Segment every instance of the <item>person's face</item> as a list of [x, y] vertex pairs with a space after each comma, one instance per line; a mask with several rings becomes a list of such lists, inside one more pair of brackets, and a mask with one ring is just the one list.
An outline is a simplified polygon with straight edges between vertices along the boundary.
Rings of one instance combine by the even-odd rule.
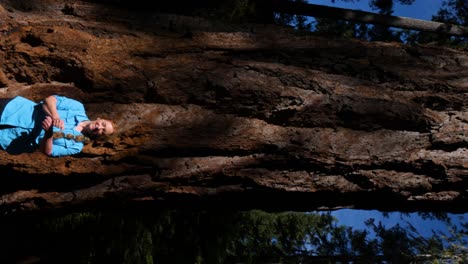
[[88, 124], [87, 129], [91, 135], [97, 136], [104, 135], [111, 135], [114, 131], [113, 125], [112, 124], [109, 120], [101, 119], [98, 118], [97, 120], [93, 121]]

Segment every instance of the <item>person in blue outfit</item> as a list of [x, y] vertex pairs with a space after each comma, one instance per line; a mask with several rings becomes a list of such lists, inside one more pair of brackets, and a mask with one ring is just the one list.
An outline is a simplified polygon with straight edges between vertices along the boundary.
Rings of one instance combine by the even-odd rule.
[[112, 122], [105, 119], [89, 120], [86, 114], [83, 104], [73, 99], [57, 95], [53, 95], [46, 98], [41, 103], [36, 103], [30, 100], [20, 96], [10, 99], [4, 99], [0, 100], [0, 108], [1, 112], [0, 121], [0, 146], [9, 153], [16, 154], [33, 151], [39, 149], [47, 155], [57, 157], [76, 154], [82, 151], [84, 145], [91, 138], [103, 135], [111, 135], [114, 131], [114, 126]]

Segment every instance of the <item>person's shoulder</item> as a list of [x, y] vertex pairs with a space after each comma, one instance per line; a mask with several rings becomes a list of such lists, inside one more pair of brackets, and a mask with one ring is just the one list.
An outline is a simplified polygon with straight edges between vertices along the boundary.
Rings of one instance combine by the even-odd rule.
[[68, 105], [72, 105], [83, 106], [83, 104], [79, 101], [75, 99], [70, 98], [62, 95], [54, 95], [57, 100], [57, 105], [61, 104]]
[[36, 103], [31, 100], [21, 96], [16, 96], [10, 100], [9, 104], [12, 103], [16, 104], [17, 103], [23, 104], [24, 103], [34, 103], [34, 104]]

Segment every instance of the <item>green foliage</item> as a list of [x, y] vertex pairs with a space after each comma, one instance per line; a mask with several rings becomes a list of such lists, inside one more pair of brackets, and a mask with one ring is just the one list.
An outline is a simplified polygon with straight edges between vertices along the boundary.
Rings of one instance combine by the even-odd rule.
[[315, 25], [315, 32], [327, 36], [331, 36], [347, 38], [352, 38], [357, 37], [357, 28], [355, 23], [344, 21], [325, 18], [317, 18]]
[[[464, 37], [446, 36], [448, 35], [434, 33], [422, 32], [407, 31], [404, 33], [408, 43], [413, 44], [421, 44], [444, 45], [449, 46], [454, 48], [467, 49], [468, 47], [468, 38]], [[451, 24], [464, 26], [468, 26], [468, 2], [464, 0], [450, 0], [448, 1], [444, 1], [442, 7], [437, 14], [432, 17], [433, 22], [434, 21]]]
[[370, 7], [375, 10], [378, 10], [380, 14], [389, 15], [391, 15], [393, 12], [393, 0], [370, 0], [369, 3]]
[[[391, 30], [387, 27], [377, 25], [370, 28], [369, 33], [369, 40], [390, 41], [403, 41], [410, 44], [426, 44], [428, 43], [440, 45], [448, 45], [453, 47], [464, 48], [468, 48], [468, 42], [466, 37], [453, 37], [442, 34], [424, 32], [420, 32], [409, 30], [399, 30], [401, 31]], [[464, 0], [445, 0], [441, 8], [436, 15], [431, 18], [434, 21], [457, 25], [466, 26], [468, 25], [468, 1]], [[391, 15], [393, 12], [393, 0], [370, 0], [370, 5], [374, 10], [378, 10], [382, 14]], [[412, 4], [415, 0], [398, 0], [402, 4]]]
[[433, 20], [441, 22], [451, 23], [452, 24], [464, 26], [468, 26], [468, 2], [464, 0], [444, 0], [442, 7], [434, 17], [433, 15]]
[[[388, 26], [364, 24], [338, 20], [329, 18], [320, 18], [310, 19], [306, 17], [297, 16], [289, 14], [275, 14], [275, 22], [282, 25], [288, 25], [301, 30], [310, 30], [319, 35], [346, 38], [356, 38], [373, 41], [397, 42], [401, 42], [415, 45], [427, 43], [441, 45], [448, 45], [453, 47], [465, 49], [468, 48], [468, 42], [466, 37], [452, 37], [442, 34], [422, 32], [389, 28]], [[464, 26], [468, 26], [468, 1], [464, 0], [445, 0], [441, 8], [436, 15], [432, 16], [434, 21]], [[392, 15], [394, 11], [394, 6], [396, 2], [405, 5], [410, 5], [416, 0], [369, 0], [369, 4], [372, 9], [380, 14], [387, 15]], [[361, 0], [340, 0], [347, 2], [356, 2]], [[298, 1], [305, 2], [305, 0], [284, 0], [287, 1]], [[330, 0], [332, 3], [336, 0]]]
[[296, 212], [268, 213], [256, 210], [244, 212], [234, 211], [213, 211], [170, 210], [142, 214], [141, 212], [123, 213], [79, 213], [41, 218], [3, 219], [0, 224], [3, 242], [0, 246], [4, 251], [0, 258], [1, 262], [16, 262], [15, 254], [26, 254], [38, 256], [45, 262], [62, 263], [219, 263], [240, 262], [245, 263], [268, 262], [299, 262], [320, 257], [324, 260], [349, 262], [360, 260], [367, 263], [372, 263], [384, 261], [396, 263], [408, 263], [417, 259], [422, 255], [428, 260], [445, 259], [466, 262], [468, 254], [467, 243], [467, 224], [459, 228], [447, 221], [453, 232], [449, 235], [436, 234], [429, 238], [422, 237], [416, 232], [414, 227], [404, 228], [399, 225], [387, 228], [371, 219], [367, 220], [368, 230], [355, 230], [351, 227], [341, 225], [328, 213], [302, 213]]
[[[312, 28], [312, 23], [309, 18], [301, 15], [295, 15], [289, 14], [277, 13], [273, 15], [275, 23], [281, 25], [291, 26], [298, 30], [303, 31], [310, 31]], [[307, 3], [307, 1], [305, 0], [286, 0], [289, 1], [294, 2]]]
[[[433, 22], [434, 21], [451, 24], [464, 26], [468, 26], [468, 2], [464, 0], [447, 0], [443, 2], [442, 7], [437, 14], [432, 17]], [[419, 42], [422, 43], [436, 42], [439, 44], [448, 45], [456, 47], [468, 48], [468, 39], [465, 37], [448, 37], [443, 35], [433, 34], [429, 34], [421, 34], [419, 38]]]
[[219, 9], [221, 13], [225, 13], [228, 15], [221, 17], [231, 21], [248, 21], [252, 20], [255, 16], [256, 9], [256, 5], [254, 1], [250, 0], [232, 0], [230, 1], [224, 1]]

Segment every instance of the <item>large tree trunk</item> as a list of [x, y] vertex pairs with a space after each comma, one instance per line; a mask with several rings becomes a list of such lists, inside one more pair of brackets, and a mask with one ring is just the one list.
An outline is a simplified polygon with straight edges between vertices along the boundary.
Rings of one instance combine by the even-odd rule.
[[22, 95], [37, 101], [50, 94], [61, 94], [84, 101], [91, 118], [107, 116], [115, 120], [121, 133], [106, 142], [97, 142], [75, 157], [49, 158], [40, 153], [12, 155], [0, 151], [1, 192], [0, 209], [5, 213], [101, 205], [106, 206], [215, 206], [280, 210], [311, 210], [344, 207], [380, 209], [466, 211], [468, 180], [467, 134], [468, 122], [467, 102], [468, 58], [466, 52], [432, 47], [413, 47], [392, 43], [373, 43], [299, 35], [285, 28], [261, 25], [235, 25], [193, 17], [123, 10], [90, 2], [49, 0], [45, 1], [1, 1], [0, 82], [2, 98]]

